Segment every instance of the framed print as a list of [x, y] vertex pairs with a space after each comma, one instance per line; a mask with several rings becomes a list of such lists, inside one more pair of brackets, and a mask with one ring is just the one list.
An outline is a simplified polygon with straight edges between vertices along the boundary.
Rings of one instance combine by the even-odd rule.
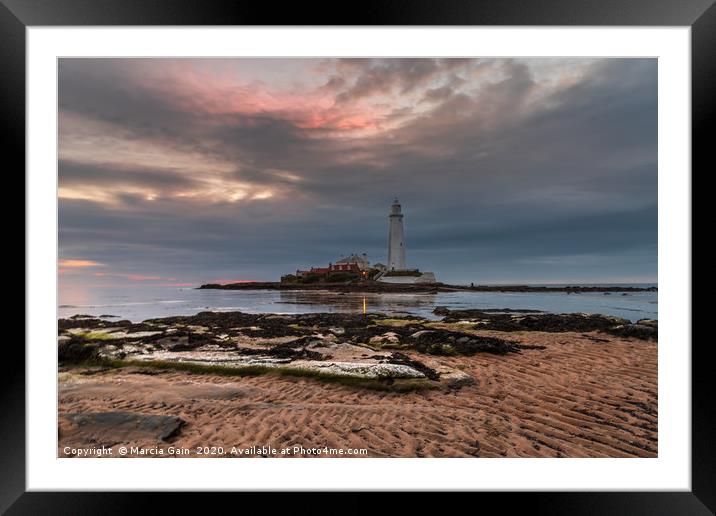
[[3, 2], [3, 112], [9, 148], [26, 174], [26, 335], [24, 352], [14, 348], [5, 381], [3, 506], [9, 514], [83, 512], [125, 512], [169, 491], [342, 491], [467, 491], [548, 513], [709, 514], [713, 509], [713, 466], [705, 353], [691, 338], [691, 167], [706, 167], [706, 130], [712, 119], [716, 9], [709, 1], [597, 4], [590, 2], [519, 3], [367, 6], [349, 20], [291, 7], [279, 13], [235, 3]]

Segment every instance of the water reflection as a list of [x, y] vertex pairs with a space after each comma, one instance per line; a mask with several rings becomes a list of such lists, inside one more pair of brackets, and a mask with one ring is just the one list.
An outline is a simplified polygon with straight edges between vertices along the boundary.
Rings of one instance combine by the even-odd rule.
[[89, 287], [81, 285], [66, 284], [62, 282], [58, 282], [58, 304], [60, 308], [74, 306], [80, 306], [89, 304], [92, 300], [91, 292]]
[[640, 292], [624, 296], [604, 295], [600, 293], [573, 295], [557, 293], [452, 292], [411, 294], [403, 293], [346, 293], [323, 291], [227, 290], [200, 290], [192, 288], [164, 287], [69, 288], [60, 284], [58, 317], [69, 317], [76, 314], [89, 314], [94, 315], [111, 314], [137, 322], [151, 318], [181, 315], [192, 315], [205, 310], [222, 311], [239, 311], [253, 313], [275, 313], [344, 312], [361, 313], [379, 312], [391, 315], [409, 314], [427, 318], [438, 318], [433, 313], [434, 307], [438, 305], [454, 309], [506, 308], [515, 309], [534, 309], [557, 313], [587, 312], [618, 316], [635, 321], [642, 318], [658, 318], [658, 292]]
[[409, 294], [395, 294], [347, 293], [324, 291], [280, 291], [276, 305], [295, 305], [304, 306], [306, 311], [313, 311], [310, 307], [320, 307], [320, 311], [365, 313], [372, 312], [378, 312], [398, 314], [414, 313], [416, 309], [430, 311], [435, 307], [437, 299], [437, 294], [431, 293]]

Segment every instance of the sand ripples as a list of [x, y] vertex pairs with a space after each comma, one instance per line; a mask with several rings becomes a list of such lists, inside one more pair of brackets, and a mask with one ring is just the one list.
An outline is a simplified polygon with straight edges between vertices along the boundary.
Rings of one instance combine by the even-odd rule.
[[62, 381], [60, 389], [60, 412], [125, 411], [179, 416], [188, 423], [172, 444], [178, 446], [295, 447], [366, 448], [370, 457], [653, 457], [657, 455], [657, 343], [591, 335], [530, 333], [516, 336], [523, 343], [547, 345], [545, 350], [526, 350], [518, 355], [497, 356], [484, 354], [443, 359], [448, 365], [464, 370], [476, 379], [476, 384], [452, 392], [440, 391], [397, 393], [364, 390], [302, 378], [263, 376], [238, 378], [170, 372], [148, 375], [126, 370], [87, 377], [82, 382]]

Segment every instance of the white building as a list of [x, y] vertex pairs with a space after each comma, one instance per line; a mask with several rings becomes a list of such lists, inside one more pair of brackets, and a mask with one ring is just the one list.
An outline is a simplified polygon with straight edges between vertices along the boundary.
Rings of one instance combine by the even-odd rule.
[[396, 196], [391, 206], [391, 210], [389, 216], [389, 237], [388, 260], [388, 271], [401, 271], [406, 269], [405, 250], [405, 243], [403, 221], [403, 216], [400, 204]]
[[414, 284], [419, 283], [436, 283], [436, 279], [434, 273], [430, 272], [422, 272], [417, 269], [406, 269], [406, 258], [405, 239], [403, 223], [404, 214], [403, 216], [401, 205], [396, 197], [391, 205], [389, 216], [388, 262], [387, 270], [378, 276], [378, 281], [390, 283]]

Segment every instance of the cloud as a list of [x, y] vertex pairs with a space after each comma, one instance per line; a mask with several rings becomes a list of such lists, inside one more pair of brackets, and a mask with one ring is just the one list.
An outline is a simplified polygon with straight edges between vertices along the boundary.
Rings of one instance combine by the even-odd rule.
[[368, 252], [374, 260], [385, 261], [386, 213], [392, 195], [399, 195], [405, 206], [409, 265], [432, 267], [447, 281], [476, 281], [525, 276], [525, 263], [537, 279], [554, 272], [548, 264], [581, 256], [601, 256], [602, 270], [585, 258], [582, 273], [587, 277], [656, 276], [657, 124], [657, 65], [654, 59], [415, 59], [315, 60], [227, 59], [213, 60], [61, 59], [59, 69], [60, 140], [60, 256], [81, 256], [110, 266], [116, 273], [177, 278], [175, 282], [206, 281], [220, 276], [270, 280], [291, 269], [331, 261], [340, 253]]
[[102, 264], [92, 260], [72, 259], [61, 259], [58, 264], [60, 267], [67, 268], [80, 268], [95, 267], [103, 265]]

